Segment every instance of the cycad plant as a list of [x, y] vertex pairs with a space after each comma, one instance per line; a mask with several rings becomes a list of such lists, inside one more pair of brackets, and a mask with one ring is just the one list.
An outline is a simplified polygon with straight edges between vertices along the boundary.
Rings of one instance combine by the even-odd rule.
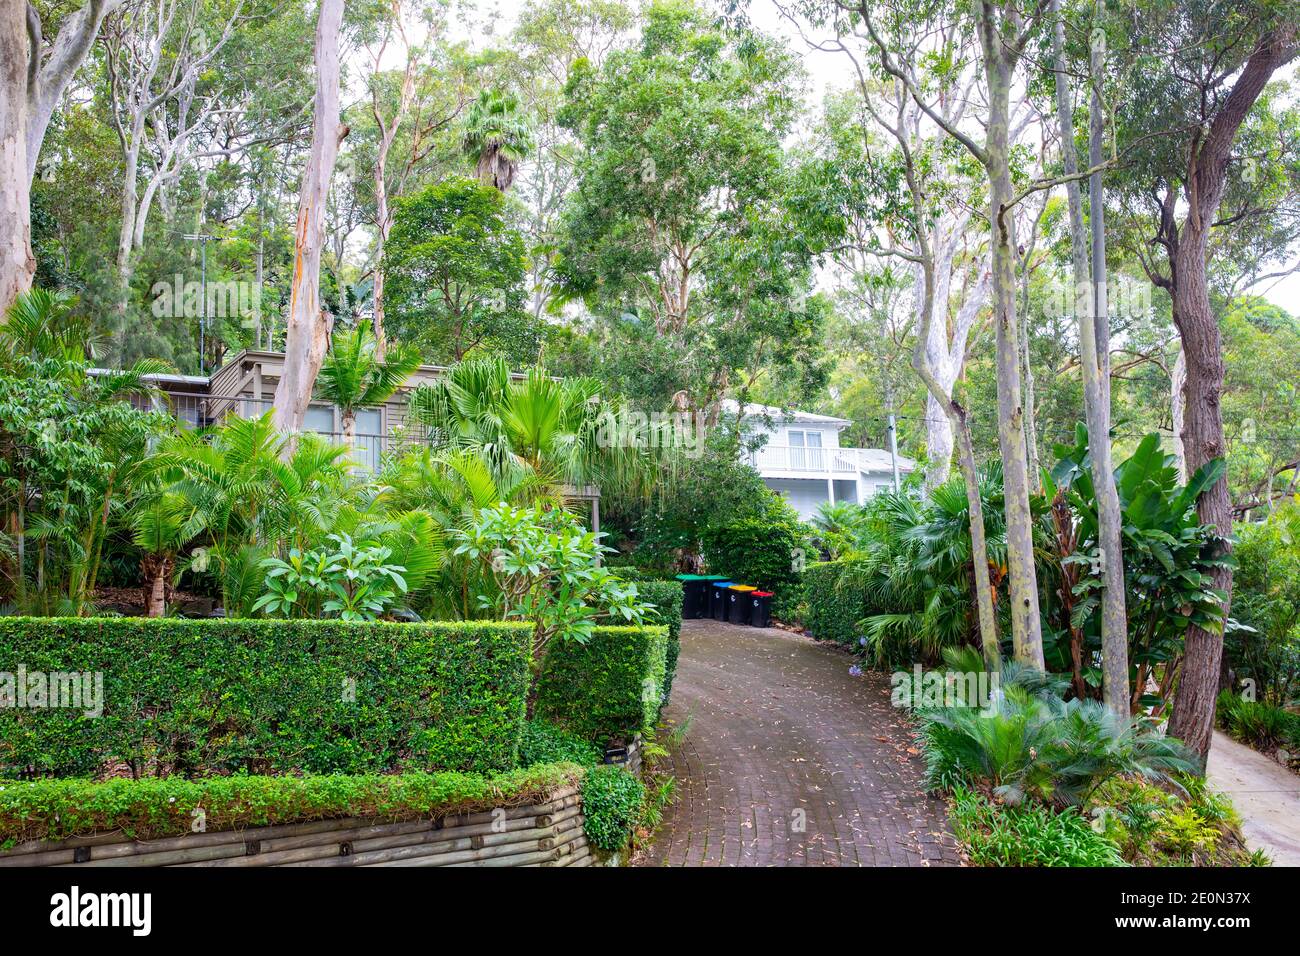
[[378, 354], [376, 341], [368, 323], [361, 323], [354, 330], [336, 332], [332, 337], [330, 349], [321, 366], [316, 385], [318, 396], [339, 408], [344, 442], [350, 450], [355, 447], [357, 410], [382, 404], [397, 391], [420, 365], [421, 358], [418, 350], [406, 344], [392, 344], [382, 359]]
[[184, 502], [180, 496], [163, 492], [152, 495], [136, 506], [130, 518], [134, 544], [144, 552], [141, 561], [145, 604], [148, 617], [160, 617], [165, 616], [169, 581], [174, 571], [177, 555], [188, 540], [185, 533], [183, 512]]

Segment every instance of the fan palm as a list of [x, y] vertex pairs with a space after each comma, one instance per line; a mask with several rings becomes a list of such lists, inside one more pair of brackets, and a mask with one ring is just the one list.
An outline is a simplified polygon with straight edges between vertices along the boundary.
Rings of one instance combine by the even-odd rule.
[[468, 159], [476, 164], [477, 177], [482, 185], [494, 187], [502, 192], [509, 190], [521, 163], [533, 149], [534, 135], [531, 123], [521, 111], [519, 101], [514, 95], [495, 90], [484, 90], [470, 107], [464, 124], [463, 149]]
[[582, 377], [557, 380], [536, 367], [517, 380], [502, 359], [478, 359], [461, 363], [436, 383], [419, 387], [411, 398], [412, 415], [428, 427], [434, 449], [469, 452], [485, 461], [494, 481], [514, 486], [525, 476], [561, 491], [597, 484], [603, 489], [634, 490], [647, 488], [654, 473], [654, 459], [647, 448], [610, 438], [620, 430], [604, 428], [621, 411], [600, 400], [601, 384], [595, 379]]
[[319, 396], [337, 406], [340, 411], [344, 443], [351, 449], [355, 446], [357, 409], [379, 405], [393, 395], [421, 364], [419, 350], [405, 344], [391, 346], [381, 360], [369, 323], [361, 323], [352, 331], [336, 332], [332, 339], [330, 349], [321, 366], [316, 385]]

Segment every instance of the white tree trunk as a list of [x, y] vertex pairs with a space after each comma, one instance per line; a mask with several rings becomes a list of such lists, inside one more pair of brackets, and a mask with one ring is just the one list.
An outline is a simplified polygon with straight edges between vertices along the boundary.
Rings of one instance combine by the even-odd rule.
[[300, 431], [332, 329], [333, 317], [322, 310], [319, 295], [319, 279], [322, 250], [326, 241], [325, 204], [340, 143], [346, 132], [340, 117], [340, 71], [339, 40], [345, 0], [321, 0], [315, 46], [317, 73], [313, 136], [301, 187], [295, 243], [295, 257], [286, 334], [284, 366], [274, 397], [273, 425], [282, 432], [291, 436]]
[[1180, 481], [1185, 483], [1188, 478], [1185, 449], [1183, 438], [1186, 374], [1186, 358], [1180, 337], [1177, 354], [1171, 375], [1171, 413], [1173, 445]]
[[[1113, 468], [1110, 435], [1109, 391], [1104, 380], [1104, 365], [1097, 343], [1110, 337], [1098, 331], [1098, 324], [1106, 322], [1104, 237], [1101, 233], [1102, 198], [1099, 173], [1094, 180], [1090, 208], [1093, 242], [1091, 274], [1083, 220], [1080, 183], [1076, 178], [1066, 184], [1071, 237], [1071, 259], [1079, 324], [1080, 358], [1084, 383], [1085, 416], [1088, 430], [1091, 471], [1098, 513], [1102, 592], [1103, 697], [1107, 706], [1116, 716], [1128, 718], [1130, 706], [1126, 601], [1122, 545], [1122, 521]], [[1065, 35], [1059, 0], [1051, 3], [1056, 17], [1053, 41], [1054, 48], [1057, 115], [1065, 175], [1077, 176], [1079, 169], [1074, 137], [1073, 107], [1064, 52]], [[1099, 153], [1101, 127], [1096, 112], [1100, 106], [1093, 96], [1092, 152]], [[1100, 80], [1099, 54], [1094, 50], [1092, 66], [1093, 76]]]
[[24, 5], [14, 0], [7, 0], [0, 15], [0, 231], [0, 320], [18, 296], [30, 289], [35, 270], [35, 261], [31, 246], [30, 223], [30, 176], [27, 149], [29, 117], [27, 97], [27, 29]]

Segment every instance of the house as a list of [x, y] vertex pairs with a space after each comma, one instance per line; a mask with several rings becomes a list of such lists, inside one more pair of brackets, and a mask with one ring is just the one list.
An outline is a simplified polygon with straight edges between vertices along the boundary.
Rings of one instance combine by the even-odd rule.
[[[740, 418], [746, 434], [753, 437], [766, 436], [766, 441], [751, 454], [751, 462], [769, 488], [783, 495], [804, 519], [813, 517], [822, 503], [846, 501], [860, 504], [883, 489], [893, 489], [893, 464], [889, 450], [841, 447], [838, 434], [852, 422], [840, 418], [750, 403], [742, 405], [729, 399], [722, 402], [722, 414]], [[917, 466], [913, 460], [898, 455], [897, 466], [900, 480]]]
[[[208, 427], [231, 415], [245, 418], [260, 417], [272, 409], [275, 390], [283, 371], [284, 353], [241, 349], [208, 376], [157, 374], [147, 376], [162, 394], [151, 399], [156, 405], [166, 406], [181, 423], [190, 428]], [[432, 383], [447, 372], [446, 366], [421, 365], [382, 406], [357, 410], [355, 439], [351, 458], [363, 469], [377, 471], [385, 454], [427, 440], [426, 428], [408, 415], [409, 394], [420, 385]], [[304, 418], [303, 428], [339, 442], [343, 439], [340, 409], [327, 402], [313, 399]], [[592, 530], [599, 530], [599, 488], [592, 485], [577, 487], [565, 485], [562, 494], [572, 502], [583, 502], [589, 507]], [[138, 405], [147, 399], [138, 395], [134, 400]], [[524, 374], [515, 372], [512, 377], [523, 380]]]

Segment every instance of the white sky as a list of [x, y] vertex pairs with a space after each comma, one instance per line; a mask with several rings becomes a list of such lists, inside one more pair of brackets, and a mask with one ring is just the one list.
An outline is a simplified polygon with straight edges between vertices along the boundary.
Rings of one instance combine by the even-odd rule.
[[[800, 55], [809, 78], [807, 99], [810, 110], [816, 109], [827, 89], [848, 87], [854, 79], [846, 58], [841, 54], [811, 50], [799, 33], [781, 13], [775, 0], [750, 0], [748, 15], [754, 26], [769, 35], [783, 39], [790, 51]], [[455, 0], [462, 13], [452, 15], [451, 31], [454, 37], [467, 40], [479, 50], [507, 35], [514, 25], [520, 4], [506, 0]], [[1255, 292], [1300, 318], [1300, 273], [1262, 284]], [[1293, 250], [1293, 262], [1300, 257], [1300, 249]], [[808, 32], [809, 39], [818, 39], [816, 32]]]

